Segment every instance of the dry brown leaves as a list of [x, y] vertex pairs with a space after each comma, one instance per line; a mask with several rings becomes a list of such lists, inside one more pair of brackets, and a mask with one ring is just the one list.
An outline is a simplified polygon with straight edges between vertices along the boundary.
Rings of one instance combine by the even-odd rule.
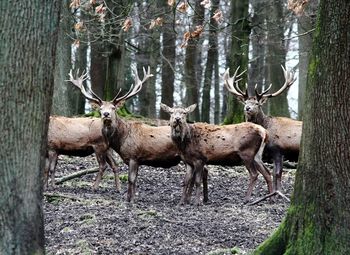
[[125, 32], [126, 32], [131, 28], [133, 23], [132, 24], [132, 19], [129, 17], [125, 19], [123, 24], [122, 28], [124, 31]]
[[151, 20], [151, 25], [150, 23], [149, 29], [151, 29], [157, 26], [162, 26], [163, 24], [163, 18], [159, 17], [153, 20]]
[[183, 41], [180, 47], [183, 48], [187, 47], [188, 43], [188, 42], [192, 37], [192, 39], [200, 37], [203, 31], [203, 26], [200, 25], [195, 27], [197, 28], [192, 32], [187, 31], [184, 35], [183, 37]]
[[309, 0], [288, 0], [288, 6], [287, 6], [289, 10], [292, 10], [295, 14], [299, 16], [303, 14], [304, 12], [305, 7]]

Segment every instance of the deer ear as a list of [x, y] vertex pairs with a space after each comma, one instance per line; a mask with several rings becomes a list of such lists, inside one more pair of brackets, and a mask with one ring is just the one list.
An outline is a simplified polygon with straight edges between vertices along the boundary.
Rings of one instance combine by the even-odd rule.
[[162, 103], [160, 103], [160, 107], [163, 111], [171, 114], [172, 112], [173, 114], [173, 109], [170, 107]]
[[191, 105], [185, 109], [187, 113], [193, 112], [195, 109], [197, 105], [198, 104], [195, 104]]
[[90, 101], [89, 102], [91, 106], [92, 109], [95, 110], [99, 110], [100, 106], [100, 105], [93, 101], [88, 100]]

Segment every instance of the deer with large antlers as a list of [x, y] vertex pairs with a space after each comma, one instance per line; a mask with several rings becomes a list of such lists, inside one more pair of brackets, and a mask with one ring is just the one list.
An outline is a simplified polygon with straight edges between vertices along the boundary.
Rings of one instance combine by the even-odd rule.
[[108, 144], [102, 134], [102, 124], [99, 118], [72, 118], [60, 116], [51, 116], [49, 124], [47, 149], [45, 170], [44, 171], [44, 183], [47, 188], [49, 176], [51, 176], [51, 182], [53, 186], [55, 182], [55, 171], [58, 158], [59, 155], [79, 156], [84, 157], [95, 153], [95, 155], [99, 165], [99, 172], [94, 182], [93, 189], [97, 189], [104, 173], [105, 169], [110, 165], [114, 173], [116, 190], [120, 192], [119, 169], [113, 156], [113, 152], [108, 148]]
[[244, 112], [246, 121], [255, 123], [265, 128], [269, 134], [269, 141], [266, 147], [266, 152], [269, 158], [273, 159], [274, 165], [274, 169], [273, 173], [274, 181], [274, 191], [281, 195], [281, 181], [283, 166], [283, 158], [295, 161], [297, 161], [299, 153], [302, 128], [302, 123], [303, 122], [284, 117], [276, 117], [266, 116], [262, 110], [262, 106], [268, 98], [276, 97], [291, 86], [295, 81], [294, 75], [281, 66], [283, 70], [285, 81], [282, 87], [277, 91], [273, 93], [269, 93], [271, 85], [260, 93], [257, 90], [257, 86], [255, 86], [255, 95], [248, 95], [247, 84], [244, 92], [240, 89], [238, 84], [241, 79], [241, 76], [245, 71], [239, 74], [238, 75], [239, 67], [235, 71], [234, 75], [230, 77], [228, 68], [223, 75], [224, 83], [228, 91], [236, 97], [244, 104]]
[[258, 171], [262, 174], [267, 184], [270, 194], [273, 189], [270, 173], [261, 160], [263, 150], [268, 139], [266, 130], [260, 126], [252, 123], [245, 123], [221, 126], [202, 123], [188, 124], [186, 121], [186, 116], [195, 109], [196, 105], [192, 105], [186, 108], [178, 107], [173, 108], [161, 103], [161, 109], [170, 114], [171, 135], [172, 139], [181, 152], [182, 160], [190, 167], [184, 181], [185, 187], [183, 191], [181, 202], [188, 203], [190, 189], [186, 188], [190, 185], [191, 178], [195, 177], [196, 191], [196, 204], [200, 204], [200, 193], [201, 177], [203, 170], [204, 164], [224, 165], [233, 166], [243, 162], [249, 173], [250, 179], [248, 190], [245, 198], [245, 202], [249, 201], [258, 176]]
[[[132, 122], [123, 120], [117, 115], [116, 110], [119, 107], [127, 100], [136, 95], [142, 88], [143, 83], [149, 78], [153, 76], [150, 72], [150, 67], [147, 72], [143, 68], [144, 76], [141, 81], [138, 75], [136, 67], [134, 70], [135, 78], [135, 84], [132, 85], [127, 93], [119, 97], [120, 90], [112, 101], [103, 101], [90, 89], [86, 90], [83, 85], [83, 82], [87, 77], [86, 73], [75, 80], [71, 71], [69, 75], [71, 82], [78, 87], [86, 99], [100, 106], [101, 117], [103, 125], [102, 132], [109, 144], [109, 146], [115, 150], [129, 167], [128, 178], [128, 183], [127, 202], [134, 202], [136, 190], [136, 184], [138, 173], [139, 165], [146, 165], [156, 167], [163, 167], [168, 168], [177, 165], [181, 159], [177, 148], [172, 141], [170, 137], [170, 126], [161, 126], [157, 127], [151, 126], [138, 122]], [[204, 189], [205, 198], [207, 195], [206, 186]]]

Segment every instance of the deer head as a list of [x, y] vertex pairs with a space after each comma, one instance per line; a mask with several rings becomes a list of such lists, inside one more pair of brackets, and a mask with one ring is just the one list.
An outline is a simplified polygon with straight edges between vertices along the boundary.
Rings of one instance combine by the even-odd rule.
[[197, 105], [195, 104], [185, 108], [181, 107], [176, 107], [172, 108], [162, 103], [161, 102], [160, 106], [163, 111], [169, 113], [170, 115], [170, 124], [172, 132], [172, 136], [175, 137], [179, 137], [183, 140], [187, 126], [187, 122], [186, 120], [187, 114], [194, 111]]
[[[69, 75], [70, 79], [67, 81], [71, 81], [75, 86], [79, 88], [84, 97], [90, 101], [100, 106], [99, 112], [100, 110], [102, 120], [104, 124], [109, 125], [117, 118], [115, 112], [117, 108], [123, 105], [126, 100], [136, 95], [142, 88], [143, 83], [149, 78], [153, 76], [150, 72], [150, 66], [147, 71], [143, 67], [144, 76], [142, 80], [141, 80], [138, 75], [136, 66], [133, 70], [135, 77], [135, 82], [130, 88], [128, 92], [122, 96], [119, 96], [121, 90], [119, 90], [115, 97], [110, 101], [104, 101], [100, 98], [89, 88], [86, 90], [82, 83], [87, 79], [87, 74], [85, 71], [79, 78], [74, 78], [72, 71], [71, 69]], [[75, 75], [78, 76], [79, 69]]]
[[270, 84], [268, 88], [259, 93], [257, 89], [257, 83], [255, 86], [255, 96], [248, 96], [247, 83], [246, 88], [244, 92], [239, 88], [238, 83], [241, 79], [240, 77], [246, 70], [241, 73], [242, 74], [237, 75], [240, 67], [238, 67], [232, 77], [229, 76], [229, 67], [225, 72], [223, 76], [225, 86], [229, 92], [238, 98], [238, 100], [244, 104], [244, 111], [246, 116], [255, 116], [262, 111], [261, 106], [266, 102], [268, 98], [275, 97], [279, 95], [288, 88], [295, 82], [296, 78], [294, 78], [294, 73], [288, 71], [281, 65], [285, 77], [285, 81], [282, 87], [277, 91], [273, 93], [268, 93], [271, 88], [272, 84]]

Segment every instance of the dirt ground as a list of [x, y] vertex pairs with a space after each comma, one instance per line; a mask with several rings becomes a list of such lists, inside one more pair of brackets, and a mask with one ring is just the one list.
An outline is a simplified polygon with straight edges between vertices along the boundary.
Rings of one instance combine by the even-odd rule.
[[[92, 192], [92, 183], [96, 174], [87, 175], [64, 183], [53, 188], [49, 188], [46, 193], [66, 195], [67, 199], [45, 196], [44, 207], [46, 250], [48, 254], [208, 254], [247, 254], [270, 235], [280, 223], [284, 216], [289, 203], [280, 198], [274, 203], [265, 201], [253, 206], [243, 204], [243, 199], [248, 185], [248, 173], [244, 167], [231, 168], [218, 166], [209, 166], [209, 194], [210, 204], [198, 207], [193, 205], [177, 206], [181, 193], [181, 184], [185, 173], [183, 165], [167, 169], [142, 166], [139, 171], [137, 199], [135, 204], [131, 205], [125, 202], [127, 186], [126, 178], [127, 167], [121, 163], [122, 190], [119, 194], [114, 189], [113, 175], [111, 171], [106, 172], [97, 192]], [[84, 158], [60, 156], [55, 177], [61, 177], [79, 170], [92, 168], [98, 166], [93, 155]], [[283, 178], [283, 190], [286, 195], [290, 196], [294, 179], [295, 171], [286, 169]], [[260, 174], [258, 183], [253, 194], [254, 200], [268, 193], [265, 182]]]

